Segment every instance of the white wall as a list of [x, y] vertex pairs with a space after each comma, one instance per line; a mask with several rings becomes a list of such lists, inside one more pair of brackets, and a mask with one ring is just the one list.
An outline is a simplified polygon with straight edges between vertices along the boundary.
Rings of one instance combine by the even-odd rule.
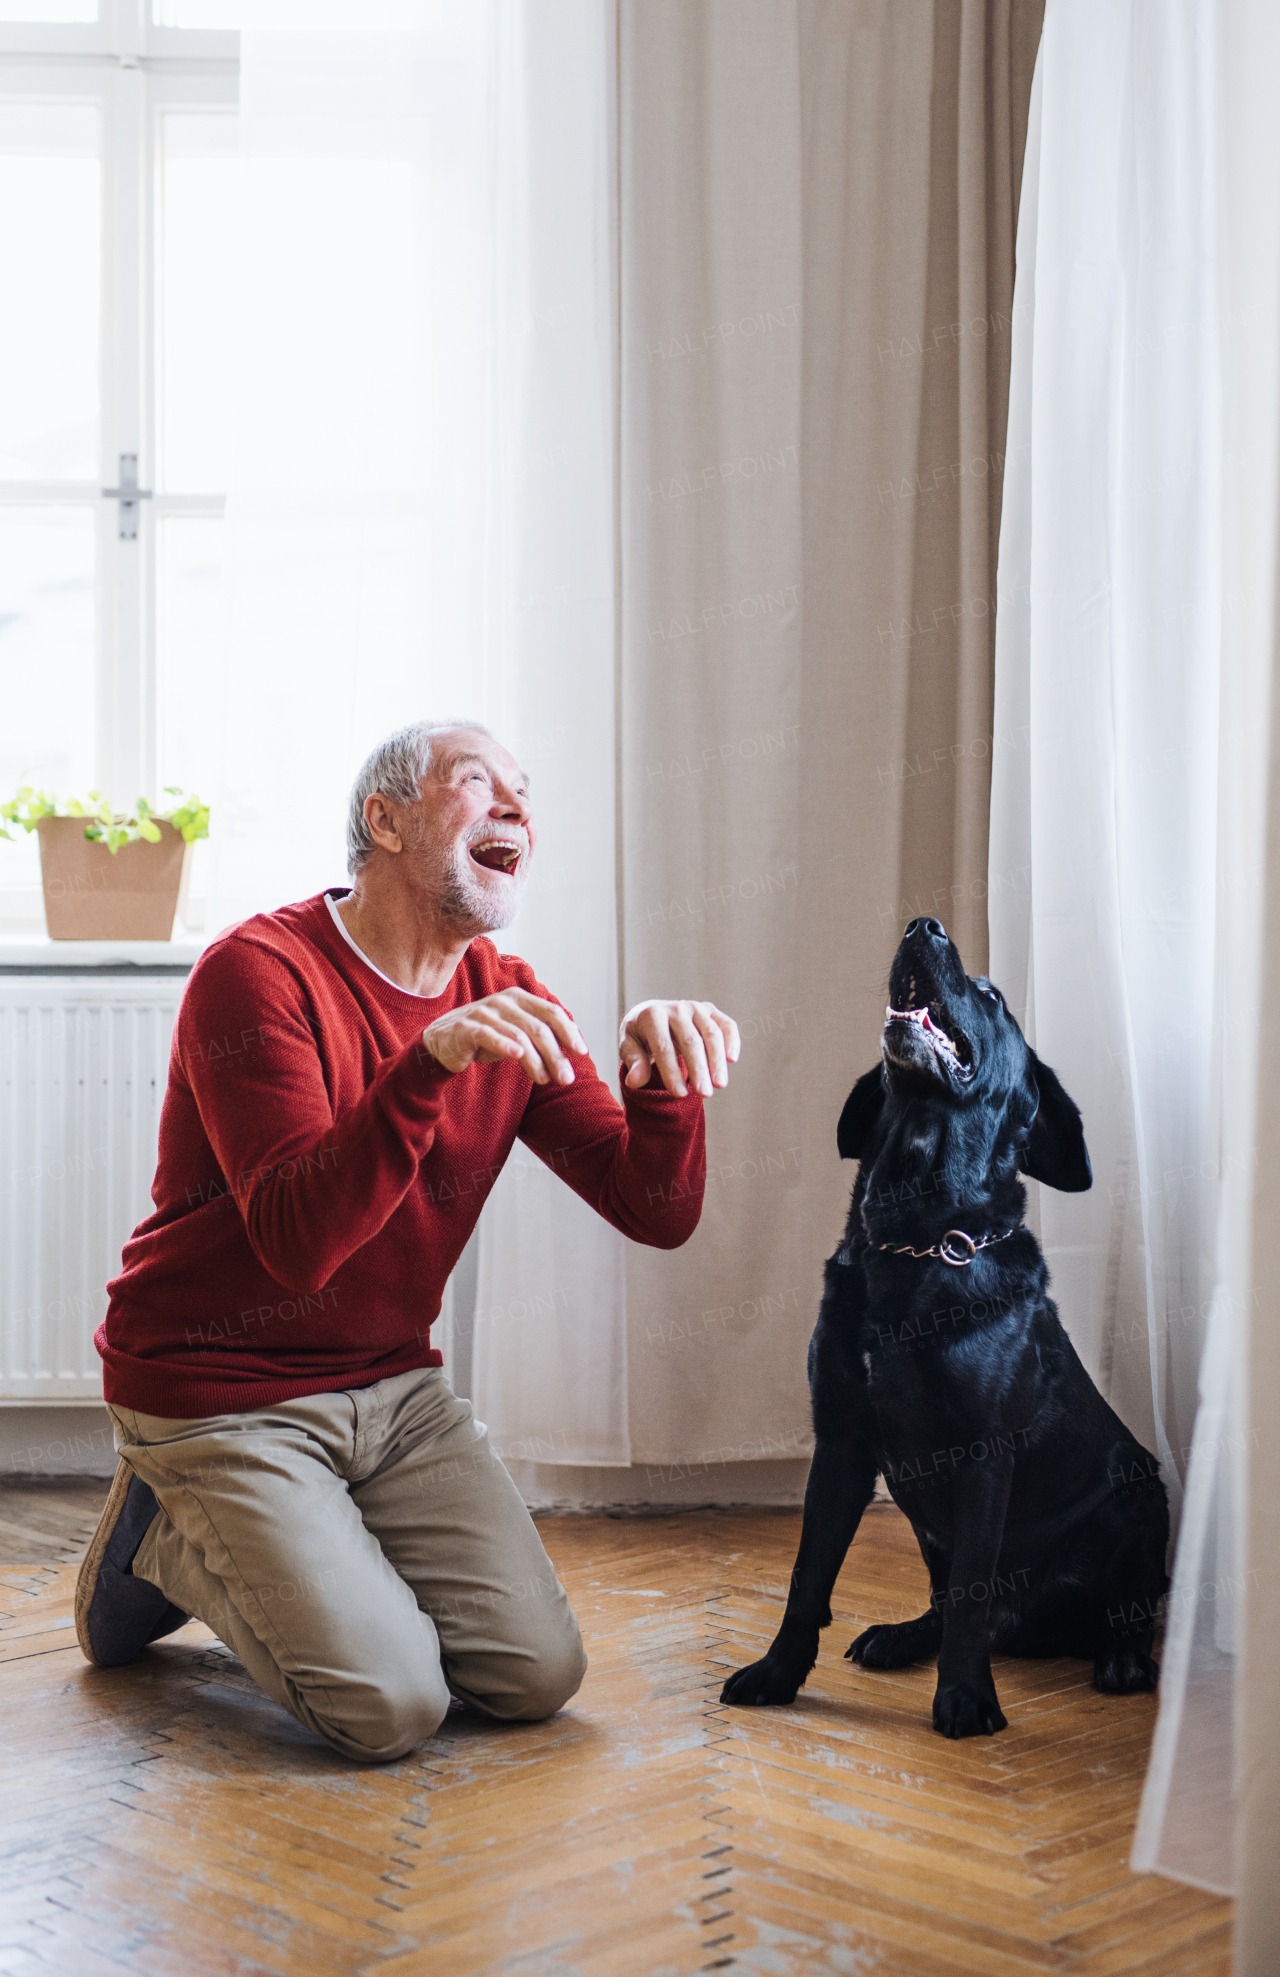
[[11, 1476], [80, 1474], [107, 1477], [113, 1475], [116, 1460], [112, 1427], [104, 1405], [65, 1406], [44, 1404], [30, 1407], [0, 1407], [0, 1486]]

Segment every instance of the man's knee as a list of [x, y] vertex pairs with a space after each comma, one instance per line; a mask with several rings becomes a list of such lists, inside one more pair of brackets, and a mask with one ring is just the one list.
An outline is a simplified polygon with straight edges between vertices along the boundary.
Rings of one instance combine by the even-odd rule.
[[508, 1713], [516, 1720], [535, 1721], [551, 1716], [567, 1704], [580, 1688], [587, 1669], [587, 1660], [576, 1620], [570, 1611], [564, 1624], [542, 1629], [536, 1640], [530, 1643], [531, 1652], [520, 1660], [515, 1705]]
[[381, 1674], [367, 1680], [329, 1687], [311, 1703], [310, 1713], [315, 1729], [335, 1748], [347, 1756], [363, 1762], [387, 1762], [403, 1756], [435, 1734], [447, 1713], [451, 1696], [441, 1670], [428, 1668], [403, 1671], [398, 1677]]

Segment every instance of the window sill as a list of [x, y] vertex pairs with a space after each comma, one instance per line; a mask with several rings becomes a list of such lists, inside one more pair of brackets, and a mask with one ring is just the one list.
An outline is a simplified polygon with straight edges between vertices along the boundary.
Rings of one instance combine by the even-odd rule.
[[10, 934], [0, 932], [0, 976], [66, 973], [116, 975], [189, 973], [208, 943], [199, 935], [168, 941], [57, 941], [32, 933]]

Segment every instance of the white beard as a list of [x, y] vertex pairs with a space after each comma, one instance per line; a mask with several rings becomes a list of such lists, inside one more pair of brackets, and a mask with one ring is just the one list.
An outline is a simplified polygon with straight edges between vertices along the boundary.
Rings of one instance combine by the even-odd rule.
[[518, 913], [527, 880], [527, 858], [522, 861], [519, 878], [502, 881], [501, 888], [490, 886], [475, 876], [476, 869], [465, 844], [456, 848], [445, 873], [439, 896], [439, 915], [469, 937], [497, 931], [510, 925]]

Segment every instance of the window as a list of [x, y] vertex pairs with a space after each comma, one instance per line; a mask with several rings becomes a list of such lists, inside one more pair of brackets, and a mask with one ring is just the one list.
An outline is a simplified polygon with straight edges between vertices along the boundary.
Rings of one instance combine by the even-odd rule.
[[[6, 306], [0, 314], [0, 781], [5, 796], [23, 778], [68, 797], [97, 787], [122, 805], [174, 783], [199, 790], [206, 761], [199, 688], [220, 644], [221, 527], [227, 481], [225, 371], [229, 247], [238, 167], [236, 121], [238, 38], [225, 0], [0, 0], [0, 264], [5, 268]], [[0, 847], [0, 921], [27, 931], [43, 926], [35, 839]]]

